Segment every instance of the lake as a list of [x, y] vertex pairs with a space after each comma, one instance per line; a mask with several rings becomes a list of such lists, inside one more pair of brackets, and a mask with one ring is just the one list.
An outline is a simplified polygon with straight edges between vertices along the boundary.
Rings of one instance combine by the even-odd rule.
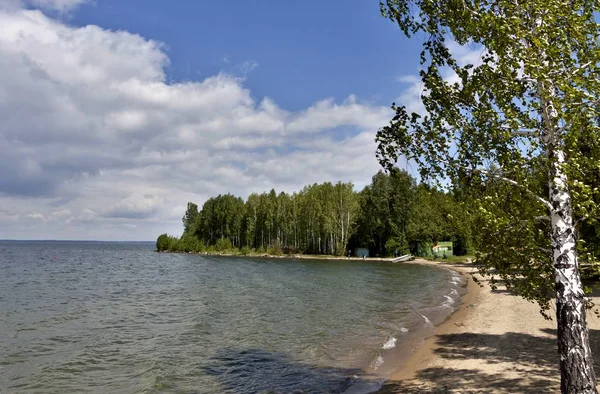
[[392, 372], [457, 305], [461, 288], [461, 277], [452, 271], [424, 266], [378, 262], [251, 258], [155, 253], [153, 243], [0, 241], [0, 393], [160, 393], [323, 393], [368, 392]]

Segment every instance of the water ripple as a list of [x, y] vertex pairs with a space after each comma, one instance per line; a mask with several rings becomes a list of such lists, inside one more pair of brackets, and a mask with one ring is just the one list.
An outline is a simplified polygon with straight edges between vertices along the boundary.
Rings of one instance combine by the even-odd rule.
[[398, 352], [407, 347], [424, 326], [424, 318], [446, 305], [454, 307], [457, 293], [451, 291], [461, 283], [452, 273], [427, 267], [403, 266], [379, 263], [250, 259], [207, 257], [196, 255], [154, 253], [152, 244], [49, 242], [0, 242], [0, 344], [1, 392], [38, 393], [140, 393], [176, 392], [181, 393], [340, 393], [351, 387], [372, 387], [367, 372], [383, 373]]

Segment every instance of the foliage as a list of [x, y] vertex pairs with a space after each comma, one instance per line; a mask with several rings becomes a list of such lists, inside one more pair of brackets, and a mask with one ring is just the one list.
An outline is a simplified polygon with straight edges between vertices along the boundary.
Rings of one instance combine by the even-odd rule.
[[233, 247], [231, 241], [227, 238], [221, 238], [217, 240], [215, 247], [218, 252], [226, 252], [231, 251]]
[[179, 242], [179, 247], [180, 251], [191, 253], [196, 253], [203, 252], [205, 248], [204, 243], [196, 237], [189, 233], [184, 233]]
[[395, 168], [389, 175], [381, 171], [373, 176], [371, 184], [359, 192], [354, 191], [353, 183], [326, 183], [307, 186], [297, 193], [289, 194], [272, 190], [268, 193], [251, 194], [246, 201], [230, 194], [209, 198], [198, 212], [197, 204], [189, 203], [184, 218], [184, 232], [180, 240], [169, 238], [167, 243], [160, 237], [162, 250], [195, 252], [204, 251], [230, 252], [245, 248], [242, 254], [247, 254], [253, 249], [262, 254], [279, 255], [285, 253], [329, 254], [341, 256], [358, 247], [368, 247], [372, 255], [387, 256], [397, 251], [402, 254], [409, 252], [409, 245], [419, 240], [431, 241], [456, 240], [471, 232], [459, 221], [451, 218], [459, 202], [454, 195], [418, 183], [406, 172]]
[[192, 202], [188, 202], [187, 209], [185, 214], [182, 219], [184, 226], [184, 233], [188, 233], [192, 234], [196, 231], [196, 227], [198, 220], [198, 206]]
[[[595, 3], [584, 1], [574, 3], [553, 1], [551, 8], [547, 3], [498, 1], [492, 3], [475, 1], [390, 0], [382, 4], [382, 11], [409, 36], [425, 33], [422, 61], [423, 101], [427, 114], [408, 113], [405, 107], [392, 106], [396, 113], [391, 123], [378, 132], [378, 155], [384, 165], [391, 166], [401, 154], [416, 161], [423, 179], [436, 178], [452, 182], [479, 222], [478, 233], [470, 237], [480, 251], [479, 260], [527, 298], [538, 302], [546, 310], [553, 295], [554, 281], [549, 221], [540, 219], [548, 215], [548, 190], [548, 176], [557, 159], [548, 155], [550, 147], [545, 141], [540, 96], [552, 97], [559, 136], [555, 146], [565, 151], [566, 161], [560, 164], [571, 191], [574, 217], [588, 221], [579, 227], [584, 236], [578, 240], [578, 253], [593, 257], [597, 247], [585, 239], [596, 239], [595, 221], [598, 216], [600, 139], [595, 102], [600, 86], [597, 66], [600, 55], [596, 38], [600, 35], [592, 13]], [[450, 41], [480, 49], [479, 65], [461, 64], [448, 49]], [[416, 233], [431, 234], [430, 230], [419, 224]], [[449, 74], [455, 76], [451, 81], [443, 76]]]
[[388, 174], [379, 172], [373, 176], [371, 184], [365, 187], [360, 193], [359, 203], [361, 211], [357, 225], [357, 237], [356, 244], [369, 247], [374, 255], [390, 255], [398, 248], [407, 248], [406, 236], [415, 208], [415, 180], [405, 171], [394, 169]]
[[278, 244], [274, 244], [267, 249], [267, 254], [274, 256], [278, 256], [283, 255], [283, 251], [280, 245]]
[[[397, 23], [406, 36], [416, 35], [424, 39], [421, 56], [424, 114], [408, 113], [405, 107], [392, 106], [396, 113], [390, 124], [377, 132], [378, 156], [383, 165], [392, 167], [401, 154], [417, 162], [422, 177], [461, 186], [480, 223], [477, 246], [481, 272], [499, 278], [524, 297], [538, 302], [543, 312], [548, 310], [552, 299], [556, 300], [557, 331], [560, 359], [562, 392], [597, 393], [586, 318], [586, 299], [579, 272], [581, 255], [588, 260], [596, 251], [585, 239], [577, 236], [577, 230], [593, 240], [596, 231], [579, 222], [587, 220], [592, 228], [599, 214], [600, 128], [598, 103], [600, 94], [600, 25], [597, 21], [598, 0], [533, 0], [525, 2], [510, 0], [386, 0], [381, 6], [382, 14]], [[462, 46], [480, 50], [479, 59], [473, 65], [457, 57], [452, 49]]]
[[169, 239], [170, 237], [165, 233], [166, 234], [161, 234], [157, 239], [156, 247], [159, 252], [162, 251], [166, 251], [171, 250], [170, 245]]

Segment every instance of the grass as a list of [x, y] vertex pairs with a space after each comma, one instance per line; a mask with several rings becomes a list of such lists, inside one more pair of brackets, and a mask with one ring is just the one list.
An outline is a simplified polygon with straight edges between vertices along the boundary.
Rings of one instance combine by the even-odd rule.
[[422, 257], [423, 259], [433, 261], [437, 261], [449, 263], [466, 263], [470, 261], [472, 261], [476, 258], [473, 256], [466, 255], [464, 256], [449, 256], [445, 258], [441, 257]]

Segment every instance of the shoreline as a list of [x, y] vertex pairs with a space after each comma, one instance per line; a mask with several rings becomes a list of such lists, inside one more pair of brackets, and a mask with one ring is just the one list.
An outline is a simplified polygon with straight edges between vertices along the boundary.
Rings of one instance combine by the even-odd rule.
[[[362, 261], [366, 262], [370, 261], [377, 262], [390, 262], [395, 257], [369, 257], [365, 258], [353, 256], [349, 257], [345, 256], [325, 255], [303, 254], [290, 254], [274, 255], [265, 253], [263, 254], [246, 254], [248, 255], [222, 252], [187, 252], [161, 251], [155, 250], [156, 253], [177, 254], [191, 254], [212, 257], [232, 257], [255, 258], [286, 259], [324, 260], [345, 261]], [[397, 264], [406, 263], [406, 262], [397, 263]]]
[[[445, 321], [437, 327], [435, 334], [425, 339], [425, 341], [376, 392], [380, 394], [429, 393], [560, 393], [560, 381], [556, 337], [556, 320], [548, 321], [540, 314], [538, 305], [513, 294], [501, 285], [494, 292], [485, 279], [478, 275], [477, 266], [416, 260], [406, 263], [431, 265], [454, 270], [466, 275], [474, 274], [483, 287], [468, 277], [467, 292], [461, 300], [461, 306]], [[596, 373], [600, 372], [600, 317], [591, 310], [586, 314], [590, 333], [590, 344], [595, 360]], [[600, 305], [600, 290], [591, 295], [596, 305]]]
[[436, 356], [435, 352], [436, 346], [436, 337], [439, 335], [449, 334], [455, 332], [457, 328], [472, 310], [471, 306], [477, 301], [481, 288], [471, 277], [471, 273], [477, 274], [476, 266], [458, 263], [454, 264], [437, 261], [432, 261], [418, 258], [414, 260], [405, 262], [405, 264], [413, 264], [430, 266], [444, 269], [448, 269], [459, 273], [465, 280], [464, 288], [466, 292], [461, 295], [459, 305], [445, 320], [435, 327], [435, 333], [425, 338], [423, 344], [416, 348], [412, 353], [389, 378], [383, 383], [382, 388], [376, 393], [388, 393], [386, 386], [391, 382], [402, 381], [413, 378], [419, 371], [427, 366]]

